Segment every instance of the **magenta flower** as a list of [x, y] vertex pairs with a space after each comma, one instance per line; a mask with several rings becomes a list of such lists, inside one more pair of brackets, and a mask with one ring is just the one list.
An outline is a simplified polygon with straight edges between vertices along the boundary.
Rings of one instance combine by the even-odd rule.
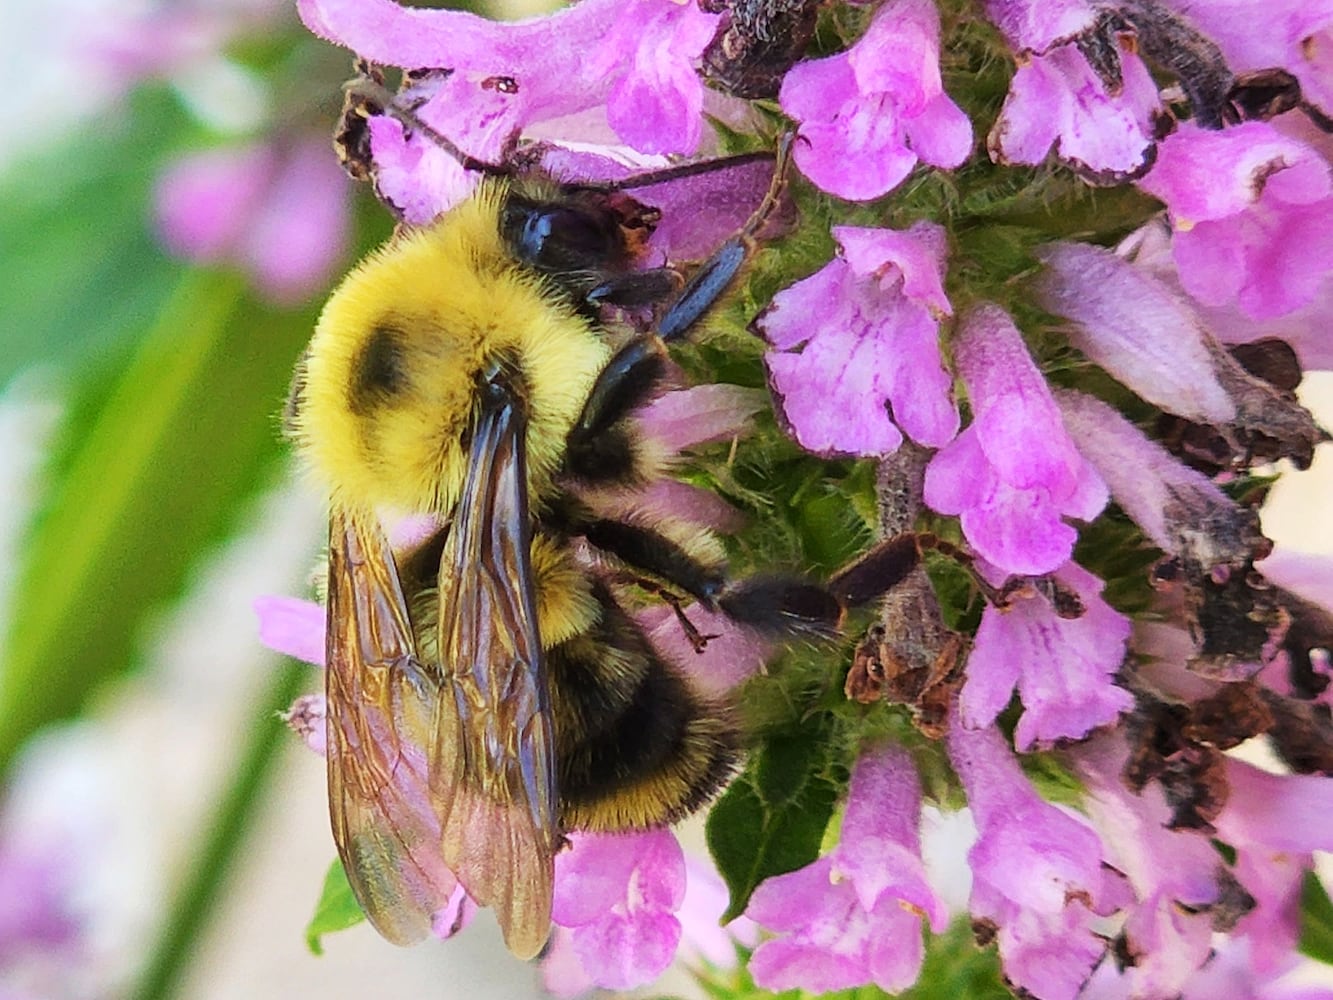
[[1126, 788], [1121, 778], [1129, 754], [1122, 736], [1101, 736], [1074, 751], [1079, 773], [1087, 787], [1085, 806], [1106, 847], [1106, 861], [1126, 878], [1134, 899], [1127, 903], [1120, 947], [1135, 963], [1129, 974], [1133, 996], [1175, 996], [1209, 957], [1212, 935], [1212, 907], [1221, 901], [1220, 857], [1206, 838], [1192, 831], [1177, 832], [1168, 827], [1172, 814], [1159, 785], [1150, 782], [1137, 796]]
[[1310, 305], [1279, 316], [1257, 320], [1241, 312], [1234, 301], [1223, 305], [1211, 306], [1191, 299], [1183, 289], [1172, 250], [1173, 235], [1169, 225], [1163, 218], [1145, 225], [1125, 239], [1116, 249], [1117, 253], [1167, 287], [1178, 299], [1191, 301], [1194, 310], [1210, 333], [1222, 344], [1240, 344], [1268, 338], [1276, 338], [1288, 344], [1297, 354], [1302, 370], [1333, 370], [1333, 339], [1326, 334], [1333, 321], [1333, 282], [1323, 282]]
[[1095, 11], [1086, 0], [985, 0], [984, 5], [987, 17], [996, 25], [1016, 52], [1046, 53], [1053, 46], [1070, 41], [1094, 27], [1096, 23]]
[[955, 346], [956, 364], [967, 386], [973, 407], [973, 423], [933, 458], [925, 473], [924, 501], [938, 512], [960, 516], [964, 535], [979, 554], [1005, 572], [1024, 574], [1051, 573], [1070, 559], [1077, 532], [1063, 518], [1093, 519], [1107, 502], [1106, 486], [1067, 436], [1051, 393], [1007, 313], [995, 305], [981, 305], [963, 317]]
[[1061, 740], [1083, 738], [1093, 729], [1110, 723], [1134, 705], [1133, 696], [1113, 682], [1124, 661], [1132, 624], [1100, 598], [1103, 582], [1071, 561], [1053, 573], [1055, 579], [1078, 595], [1086, 609], [1079, 618], [1061, 618], [1047, 597], [1036, 591], [1016, 595], [1005, 609], [987, 605], [967, 663], [966, 679], [959, 696], [962, 723], [971, 729], [987, 726], [1006, 708], [1016, 686], [1025, 708], [1013, 735], [1016, 749], [1024, 751]]
[[554, 923], [571, 930], [570, 947], [593, 983], [607, 989], [631, 989], [653, 980], [673, 961], [681, 935], [681, 925], [675, 914], [683, 902], [686, 882], [685, 856], [669, 830], [653, 830], [635, 834], [578, 834], [571, 837], [572, 847], [556, 855], [556, 880], [552, 915]]
[[752, 895], [746, 914], [780, 936], [760, 943], [748, 967], [757, 984], [772, 991], [797, 988], [824, 993], [872, 983], [889, 992], [898, 992], [916, 981], [923, 956], [921, 922], [924, 917], [937, 933], [946, 925], [946, 911], [925, 880], [920, 841], [921, 790], [911, 755], [897, 746], [888, 745], [863, 753], [853, 772], [839, 844], [832, 852], [800, 870], [765, 880]]
[[1036, 256], [1048, 267], [1036, 284], [1039, 303], [1047, 310], [1071, 319], [1070, 337], [1075, 346], [1143, 398], [1168, 411], [1200, 423], [1227, 424], [1236, 418], [1236, 405], [1216, 377], [1209, 336], [1186, 299], [1163, 282], [1111, 252], [1086, 244], [1059, 241], [1041, 249]]
[[959, 418], [951, 393], [952, 379], [942, 365], [938, 341], [938, 319], [952, 311], [941, 284], [945, 250], [942, 228], [921, 222], [906, 231], [835, 226], [832, 233], [839, 243], [839, 255], [817, 273], [778, 293], [754, 324], [774, 348], [765, 355], [771, 382], [782, 416], [797, 441], [812, 452], [868, 455], [889, 454], [897, 449], [904, 433], [922, 445], [939, 446], [954, 438]]
[[1120, 49], [1122, 83], [1119, 91], [1111, 92], [1077, 45], [1069, 43], [1021, 61], [1000, 114], [986, 142], [992, 159], [999, 163], [1040, 165], [1054, 146], [1060, 160], [1094, 183], [1113, 183], [1140, 175], [1151, 164], [1155, 151], [1155, 121], [1160, 108], [1157, 87], [1142, 60], [1126, 43]]
[[796, 64], [784, 79], [779, 97], [783, 111], [800, 123], [800, 137], [794, 152], [796, 164], [809, 179], [827, 192], [852, 200], [869, 200], [885, 194], [902, 182], [919, 160], [947, 170], [959, 166], [971, 151], [972, 132], [969, 120], [943, 91], [939, 65], [939, 15], [930, 0], [892, 0], [881, 7], [864, 36], [844, 53]]
[[1221, 48], [1229, 67], [1237, 74], [1277, 67], [1287, 69], [1299, 80], [1303, 97], [1327, 111], [1333, 108], [1333, 81], [1328, 54], [1333, 43], [1333, 9], [1326, 3], [1294, 0], [1165, 0], [1165, 5], [1178, 11]]
[[350, 183], [329, 153], [326, 140], [308, 139], [286, 147], [253, 145], [187, 154], [170, 165], [157, 182], [156, 203], [158, 226], [163, 243], [175, 254], [202, 264], [231, 264], [243, 270], [263, 296], [279, 304], [294, 304], [327, 287], [343, 260], [350, 238]]
[[1239, 566], [1254, 554], [1258, 537], [1253, 512], [1237, 505], [1208, 477], [1182, 464], [1161, 445], [1151, 440], [1110, 405], [1083, 394], [1066, 390], [1057, 396], [1069, 434], [1083, 453], [1093, 462], [1119, 505], [1154, 544], [1173, 555], [1181, 557], [1205, 570], [1221, 565]]
[[[702, 138], [703, 85], [693, 68], [716, 29], [719, 16], [702, 12], [697, 5], [658, 0], [593, 0], [524, 21], [496, 22], [465, 11], [413, 9], [387, 0], [300, 0], [300, 14], [311, 31], [374, 62], [422, 72], [401, 98], [423, 119], [473, 157], [497, 162], [517, 136], [531, 127], [564, 119], [568, 139], [588, 138], [598, 130], [584, 113], [593, 112], [623, 141], [643, 153], [692, 153]], [[409, 222], [426, 222], [466, 190], [461, 171], [449, 155], [422, 136], [405, 137], [401, 123], [385, 116], [371, 123], [371, 150], [380, 190]]]
[[980, 835], [967, 856], [974, 878], [970, 907], [974, 919], [994, 925], [1007, 979], [1044, 1000], [1072, 1000], [1106, 949], [1094, 930], [1095, 915], [1110, 902], [1115, 887], [1101, 867], [1105, 850], [1096, 832], [1085, 822], [1041, 799], [1022, 773], [999, 732], [992, 727], [968, 729], [956, 714], [948, 738], [949, 756], [965, 790]]
[[1255, 908], [1241, 919], [1235, 933], [1249, 938], [1253, 963], [1261, 971], [1277, 970], [1297, 946], [1300, 933], [1300, 899], [1302, 879], [1313, 866], [1313, 852], [1333, 850], [1333, 831], [1326, 820], [1333, 812], [1333, 778], [1317, 775], [1274, 775], [1236, 759], [1227, 759], [1226, 770], [1229, 793], [1226, 805], [1216, 819], [1217, 835], [1237, 850], [1236, 876], [1256, 900]]
[[1160, 156], [1152, 171], [1138, 184], [1166, 204], [1176, 234], [1172, 246], [1181, 283], [1190, 294], [1209, 306], [1236, 302], [1247, 316], [1265, 320], [1309, 305], [1316, 299], [1333, 264], [1333, 191], [1328, 164], [1311, 146], [1281, 134], [1269, 123], [1255, 121], [1221, 131], [1208, 131], [1186, 123], [1160, 144]]

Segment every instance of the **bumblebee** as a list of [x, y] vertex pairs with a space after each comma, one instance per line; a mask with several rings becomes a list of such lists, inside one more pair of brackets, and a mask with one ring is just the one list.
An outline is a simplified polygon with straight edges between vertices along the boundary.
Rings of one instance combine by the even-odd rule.
[[[734, 280], [781, 190], [787, 148], [777, 155], [772, 187], [749, 221], [685, 279], [675, 266], [644, 267], [645, 245], [658, 215], [628, 193], [637, 188], [755, 157], [682, 165], [608, 184], [560, 184], [536, 171], [493, 170], [474, 194], [426, 227], [402, 232], [354, 269], [329, 299], [294, 379], [288, 425], [307, 466], [328, 491], [330, 507], [327, 613], [328, 778], [333, 834], [350, 883], [372, 923], [388, 940], [405, 945], [426, 936], [458, 882], [478, 904], [493, 907], [510, 949], [521, 958], [537, 954], [549, 935], [554, 859], [567, 830], [628, 831], [672, 822], [707, 802], [735, 769], [740, 747], [728, 704], [703, 694], [649, 644], [625, 601], [630, 589], [691, 600], [768, 634], [833, 630], [843, 609], [827, 588], [793, 578], [727, 579], [717, 538], [693, 525], [636, 509], [625, 496], [665, 471], [667, 459], [636, 428], [635, 413], [670, 384], [668, 345], [693, 331]], [[384, 511], [431, 514], [439, 529], [409, 550], [395, 551], [380, 524]], [[609, 307], [655, 310], [656, 322], [645, 332], [604, 320]], [[703, 643], [676, 602], [681, 627]]]

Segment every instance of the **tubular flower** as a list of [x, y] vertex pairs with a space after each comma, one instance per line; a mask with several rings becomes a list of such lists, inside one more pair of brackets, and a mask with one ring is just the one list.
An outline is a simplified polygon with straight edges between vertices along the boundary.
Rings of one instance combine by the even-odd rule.
[[1249, 122], [1219, 133], [1184, 124], [1161, 144], [1161, 154], [1153, 170], [1138, 183], [1166, 204], [1175, 233], [1172, 246], [1181, 283], [1190, 294], [1209, 306], [1234, 302], [1252, 319], [1269, 319], [1312, 304], [1326, 280], [1333, 257], [1333, 187], [1327, 162], [1309, 145], [1287, 137], [1267, 122]]
[[987, 605], [967, 663], [966, 679], [960, 693], [960, 712], [964, 725], [974, 728], [990, 725], [1006, 706], [1016, 686], [1025, 709], [1013, 734], [1016, 748], [1023, 751], [1062, 740], [1084, 738], [1091, 730], [1111, 722], [1133, 706], [1133, 696], [1113, 682], [1123, 662], [1131, 629], [1129, 620], [1101, 600], [1102, 581], [1070, 561], [1053, 574], [1055, 581], [1073, 591], [1083, 606], [1078, 617], [1061, 617], [1047, 595], [1035, 592], [1014, 596], [1005, 608]]
[[959, 515], [966, 538], [986, 560], [1008, 573], [1048, 574], [1069, 560], [1077, 533], [1063, 518], [1093, 519], [1107, 501], [1106, 486], [1067, 435], [1050, 391], [1007, 313], [995, 305], [982, 305], [963, 317], [955, 347], [958, 368], [969, 390], [974, 412], [974, 422], [933, 458], [925, 473], [924, 502], [941, 513]]
[[1081, 50], [1071, 42], [1029, 57], [1017, 67], [1009, 94], [986, 143], [992, 158], [998, 163], [1041, 164], [1054, 146], [1060, 159], [1082, 175], [1103, 185], [1139, 175], [1149, 167], [1155, 155], [1155, 119], [1160, 110], [1157, 88], [1142, 60], [1127, 47], [1120, 52], [1121, 80], [1115, 91], [1096, 73]]
[[844, 53], [798, 64], [786, 75], [779, 98], [783, 111], [799, 122], [802, 141], [795, 147], [795, 162], [807, 177], [825, 191], [850, 200], [869, 200], [885, 194], [901, 184], [919, 160], [941, 168], [959, 167], [970, 151], [973, 131], [966, 116], [943, 91], [939, 66], [939, 15], [929, 0], [890, 0], [881, 7], [864, 36]]
[[1106, 949], [1096, 932], [1096, 913], [1114, 897], [1115, 881], [1102, 867], [1104, 848], [1099, 836], [1087, 823], [1042, 800], [1023, 775], [998, 731], [991, 727], [970, 730], [956, 717], [948, 741], [950, 758], [961, 779], [978, 829], [978, 839], [967, 854], [974, 880], [970, 904], [973, 918], [994, 927], [1007, 978], [1043, 1000], [1073, 1000]]
[[754, 324], [772, 346], [765, 359], [783, 418], [801, 445], [814, 452], [865, 455], [889, 454], [898, 448], [904, 432], [916, 442], [936, 447], [954, 438], [959, 417], [951, 395], [951, 378], [942, 366], [938, 341], [939, 318], [952, 312], [942, 287], [944, 244], [940, 227], [923, 223], [904, 231], [833, 227], [840, 254], [819, 272], [778, 293]]
[[[718, 16], [669, 0], [592, 0], [549, 15], [516, 22], [496, 22], [465, 11], [411, 9], [386, 0], [304, 0], [298, 5], [303, 20], [317, 35], [350, 48], [369, 61], [416, 71], [405, 99], [423, 120], [471, 156], [497, 162], [526, 129], [560, 119], [575, 124], [561, 136], [570, 139], [607, 138], [609, 132], [642, 153], [690, 153], [698, 147], [702, 135], [703, 83], [692, 69], [716, 30]], [[456, 161], [426, 136], [408, 133], [397, 119], [380, 115], [371, 121], [370, 147], [379, 186], [410, 222], [425, 222], [457, 200], [468, 186]]]
[[945, 924], [945, 909], [926, 882], [920, 844], [921, 791], [915, 767], [908, 753], [896, 747], [883, 747], [863, 753], [853, 773], [839, 845], [827, 855], [799, 870], [764, 881], [753, 895], [746, 915], [779, 935], [758, 945], [749, 968], [757, 984], [769, 990], [803, 989], [824, 992], [873, 983], [892, 993], [915, 983], [922, 962], [921, 923], [924, 917], [937, 933]]

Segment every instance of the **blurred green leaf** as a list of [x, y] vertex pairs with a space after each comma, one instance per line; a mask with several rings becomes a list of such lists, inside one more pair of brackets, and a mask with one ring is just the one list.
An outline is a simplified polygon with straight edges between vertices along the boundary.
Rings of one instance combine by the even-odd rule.
[[0, 273], [0, 316], [4, 317], [0, 341], [0, 387], [33, 363], [63, 362], [111, 350], [144, 329], [170, 294], [182, 268], [158, 247], [147, 219], [152, 187], [163, 157], [194, 130], [165, 90], [140, 92], [130, 106], [110, 110], [93, 125], [55, 147], [9, 168], [0, 179]]
[[349, 928], [365, 921], [366, 917], [355, 897], [340, 860], [335, 858], [327, 872], [316, 909], [306, 929], [306, 940], [310, 951], [316, 955], [322, 955], [324, 950], [321, 941], [322, 935]]
[[827, 777], [830, 750], [827, 726], [814, 721], [802, 731], [775, 732], [751, 758], [746, 770], [730, 787], [709, 813], [706, 826], [707, 843], [730, 892], [730, 906], [722, 918], [723, 924], [743, 912], [755, 888], [766, 878], [798, 869], [815, 860], [837, 798], [837, 788]]
[[1302, 953], [1321, 962], [1333, 964], [1333, 903], [1330, 899], [1321, 879], [1314, 871], [1308, 871], [1305, 877], [1301, 897], [1302, 929], [1299, 948]]
[[275, 312], [248, 300], [237, 277], [199, 272], [184, 276], [155, 324], [121, 370], [89, 372], [87, 390], [97, 402], [72, 405], [52, 461], [53, 477], [24, 552], [0, 681], [0, 775], [6, 770], [18, 745], [43, 724], [79, 712], [103, 681], [128, 669], [136, 656], [143, 624], [163, 602], [181, 592], [195, 559], [234, 525], [242, 502], [269, 481], [281, 450], [276, 418], [294, 360], [313, 323], [313, 314]]

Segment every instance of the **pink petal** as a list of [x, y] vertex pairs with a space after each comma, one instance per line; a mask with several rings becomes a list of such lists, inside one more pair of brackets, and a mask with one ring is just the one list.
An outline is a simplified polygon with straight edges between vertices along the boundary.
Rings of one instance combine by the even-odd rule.
[[252, 606], [259, 619], [259, 640], [273, 650], [322, 667], [325, 657], [325, 640], [326, 616], [324, 607], [311, 601], [281, 596], [265, 595], [254, 599]]

